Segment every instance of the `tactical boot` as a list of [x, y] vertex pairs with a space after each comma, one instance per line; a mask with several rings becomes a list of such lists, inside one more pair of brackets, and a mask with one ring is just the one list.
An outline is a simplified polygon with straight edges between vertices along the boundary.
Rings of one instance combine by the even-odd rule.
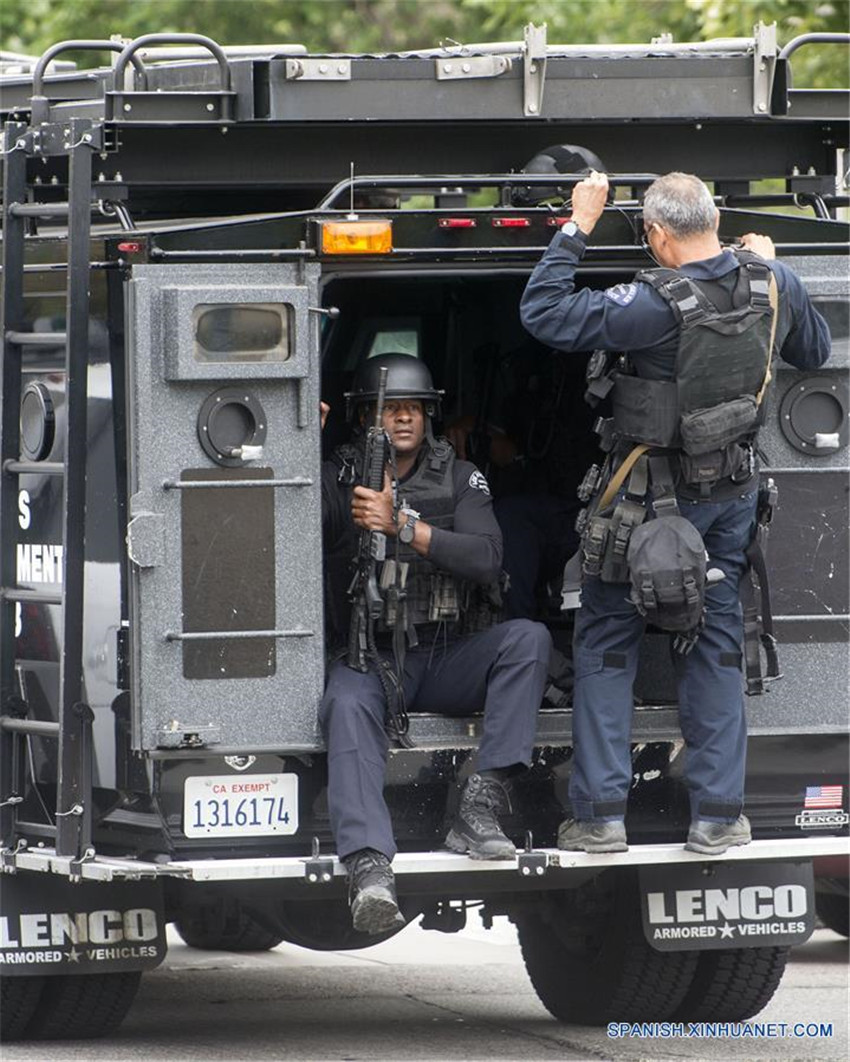
[[510, 811], [510, 804], [506, 787], [495, 778], [474, 774], [468, 780], [463, 790], [457, 814], [445, 841], [446, 847], [454, 851], [468, 854], [471, 858], [483, 860], [510, 859], [516, 857], [516, 848], [500, 827], [496, 812], [504, 810]]
[[720, 855], [730, 847], [746, 845], [752, 840], [749, 820], [741, 814], [735, 822], [727, 823], [699, 820], [694, 820], [691, 825], [685, 846], [686, 850], [708, 855]]
[[625, 828], [623, 821], [605, 821], [568, 819], [560, 825], [558, 832], [557, 847], [563, 850], [580, 850], [593, 853], [624, 852], [628, 850]]
[[357, 851], [344, 860], [349, 880], [349, 901], [355, 931], [376, 935], [400, 928], [406, 923], [398, 907], [396, 897], [393, 872], [388, 857], [377, 851], [369, 848]]

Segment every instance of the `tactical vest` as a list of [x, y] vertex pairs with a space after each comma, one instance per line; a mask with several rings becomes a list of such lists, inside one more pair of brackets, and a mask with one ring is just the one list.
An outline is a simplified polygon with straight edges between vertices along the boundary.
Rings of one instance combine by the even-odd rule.
[[[666, 268], [643, 271], [636, 278], [652, 285], [672, 308], [681, 329], [673, 381], [643, 379], [619, 369], [620, 357], [596, 353], [589, 363], [586, 399], [593, 406], [610, 392], [613, 400], [613, 418], [598, 421], [602, 449], [609, 453], [604, 467], [592, 466], [579, 489], [580, 499], [591, 504], [580, 513], [576, 528], [582, 536], [581, 573], [615, 583], [629, 580], [633, 534], [647, 519], [646, 497], [651, 496], [656, 519], [679, 518], [676, 478], [708, 497], [720, 479], [749, 481], [754, 470], [753, 450], [763, 414], [762, 400], [770, 380], [770, 367], [778, 316], [776, 282], [764, 261], [748, 252], [737, 252], [739, 267], [734, 290], [730, 293], [719, 280], [698, 282]], [[763, 644], [768, 658], [767, 678], [779, 676], [761, 546], [756, 538], [746, 556], [761, 581], [761, 617], [750, 593], [745, 611], [745, 649], [748, 693], [764, 691], [758, 645]], [[670, 585], [683, 587], [682, 603], [687, 603], [688, 570], [662, 573]], [[759, 501], [758, 528], [766, 530], [775, 500], [775, 487], [766, 502]], [[566, 566], [564, 592], [572, 597], [574, 567]], [[684, 652], [692, 646], [697, 628], [685, 639]], [[649, 583], [644, 579], [633, 591], [638, 596]]]
[[[459, 619], [461, 606], [459, 582], [453, 576], [441, 571], [430, 561], [416, 552], [412, 547], [394, 539], [388, 542], [387, 555], [381, 574], [381, 588], [389, 589], [396, 577], [395, 564], [401, 565], [401, 581], [405, 592], [402, 624], [415, 644], [415, 629], [429, 623], [444, 621], [452, 623]], [[399, 485], [399, 504], [422, 514], [422, 519], [434, 528], [453, 530], [455, 451], [445, 439], [436, 439], [433, 446], [426, 452], [409, 478]], [[393, 631], [397, 620], [390, 595], [385, 595], [385, 613], [378, 629]]]
[[[397, 617], [392, 590], [397, 581], [404, 592], [401, 623], [410, 645], [416, 645], [421, 634], [442, 621], [453, 631], [468, 633], [488, 627], [498, 620], [501, 603], [498, 587], [480, 587], [442, 571], [412, 548], [393, 538], [387, 541], [387, 559], [381, 567], [380, 585], [385, 601], [384, 615], [377, 625], [378, 632], [388, 635], [396, 630]], [[409, 478], [399, 485], [399, 503], [420, 513], [430, 526], [449, 531], [453, 529], [455, 452], [446, 440], [439, 438], [428, 449]], [[328, 634], [332, 643], [342, 645], [347, 637], [350, 609], [346, 594], [359, 533], [352, 523], [350, 532], [326, 552], [325, 563], [328, 584], [327, 605]], [[350, 492], [361, 477], [362, 449], [348, 442], [336, 448], [330, 459], [337, 465], [339, 486], [349, 489], [346, 504], [350, 504]]]
[[616, 371], [613, 388], [613, 434], [619, 440], [679, 452], [681, 478], [687, 485], [709, 488], [718, 481], [740, 473], [754, 442], [762, 417], [761, 399], [769, 377], [772, 336], [771, 274], [767, 265], [756, 256], [740, 251], [737, 282], [731, 296], [719, 280], [696, 281], [674, 270], [661, 268], [642, 271], [635, 279], [650, 284], [670, 306], [681, 329], [673, 380], [654, 380]]

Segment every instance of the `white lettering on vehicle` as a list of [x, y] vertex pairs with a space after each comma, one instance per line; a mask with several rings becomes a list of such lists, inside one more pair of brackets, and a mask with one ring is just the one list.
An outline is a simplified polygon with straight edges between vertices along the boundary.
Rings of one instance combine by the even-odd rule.
[[17, 583], [63, 583], [63, 546], [59, 544], [19, 543], [17, 547]]
[[25, 530], [29, 528], [31, 523], [30, 496], [28, 490], [20, 490], [18, 500], [18, 506], [19, 514], [18, 518], [20, 527]]
[[649, 923], [654, 924], [687, 923], [709, 923], [741, 918], [758, 921], [773, 918], [799, 918], [807, 913], [807, 896], [805, 886], [797, 884], [784, 884], [776, 887], [764, 886], [750, 886], [743, 888], [692, 890], [679, 890], [674, 893], [672, 905], [668, 908], [668, 896], [661, 891], [647, 894]]
[[30, 948], [62, 945], [66, 943], [79, 944], [112, 945], [125, 941], [135, 943], [153, 940], [158, 936], [157, 912], [148, 908], [134, 908], [123, 911], [103, 909], [91, 912], [73, 913], [66, 912], [21, 914], [18, 918], [0, 917], [0, 948]]

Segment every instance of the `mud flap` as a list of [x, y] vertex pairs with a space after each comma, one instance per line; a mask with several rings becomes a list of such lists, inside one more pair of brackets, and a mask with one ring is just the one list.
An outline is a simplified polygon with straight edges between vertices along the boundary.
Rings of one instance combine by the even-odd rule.
[[690, 865], [640, 867], [639, 877], [643, 930], [649, 945], [660, 951], [752, 948], [797, 945], [807, 940], [813, 931], [815, 918], [812, 863], [807, 860], [798, 862], [727, 863], [721, 862], [696, 862]]
[[167, 947], [161, 885], [155, 882], [72, 883], [66, 878], [47, 873], [18, 872], [2, 878], [2, 916], [0, 920], [0, 976], [59, 975], [140, 971], [155, 968], [165, 958]]

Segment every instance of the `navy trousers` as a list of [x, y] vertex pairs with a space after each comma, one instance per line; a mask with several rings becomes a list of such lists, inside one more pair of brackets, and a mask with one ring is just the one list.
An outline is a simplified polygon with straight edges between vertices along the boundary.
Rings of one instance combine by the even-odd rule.
[[[404, 686], [407, 709], [460, 717], [484, 711], [483, 732], [478, 752], [478, 771], [530, 763], [536, 729], [536, 718], [545, 684], [552, 639], [544, 625], [526, 620], [512, 620], [476, 634], [406, 652]], [[382, 793], [389, 742], [384, 728], [386, 700], [379, 678], [374, 672], [361, 673], [339, 662], [332, 668], [319, 716], [328, 751], [328, 799], [330, 819], [340, 859], [362, 848], [374, 848], [392, 859], [396, 849], [389, 812]]]
[[[686, 656], [678, 677], [679, 720], [686, 747], [685, 776], [690, 792], [691, 817], [726, 822], [735, 820], [742, 809], [746, 751], [746, 728], [741, 667], [743, 627], [738, 583], [746, 569], [745, 551], [754, 531], [757, 491], [753, 490], [724, 502], [693, 502], [679, 499], [680, 512], [701, 532], [712, 567], [721, 568], [726, 578], [707, 588], [705, 625], [692, 651]], [[604, 583], [595, 578], [585, 578], [574, 636], [575, 685], [573, 715], [574, 759], [570, 782], [570, 798], [575, 819], [623, 819], [631, 777], [630, 732], [633, 707], [632, 689], [645, 622], [628, 599], [629, 584]]]

